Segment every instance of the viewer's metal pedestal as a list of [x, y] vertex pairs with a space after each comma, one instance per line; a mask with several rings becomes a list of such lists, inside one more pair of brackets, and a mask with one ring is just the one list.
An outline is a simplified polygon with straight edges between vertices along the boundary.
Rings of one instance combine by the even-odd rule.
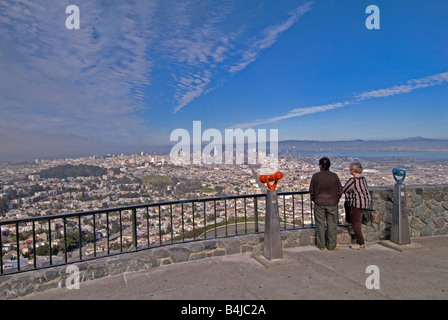
[[266, 216], [264, 236], [264, 255], [267, 259], [271, 260], [276, 259], [282, 259], [283, 257], [281, 237], [280, 230], [280, 226], [278, 206], [277, 199], [277, 191], [273, 190], [267, 190], [266, 211]]
[[396, 183], [394, 187], [394, 202], [392, 218], [391, 237], [391, 241], [400, 244], [410, 244], [409, 226], [407, 209], [406, 204], [406, 198], [405, 185]]
[[396, 183], [394, 186], [394, 202], [392, 218], [391, 235], [391, 241], [399, 245], [404, 244], [409, 244], [410, 242], [409, 226], [407, 209], [406, 202], [406, 197], [405, 186], [403, 183], [406, 175], [406, 171], [397, 167], [392, 170]]
[[399, 168], [393, 168], [393, 175], [396, 182], [394, 189], [394, 203], [392, 216], [391, 239], [380, 241], [380, 244], [392, 249], [402, 252], [420, 250], [428, 250], [420, 244], [414, 243], [411, 244], [409, 228], [408, 215], [406, 204], [406, 197], [405, 186], [402, 184], [406, 175], [406, 171]]

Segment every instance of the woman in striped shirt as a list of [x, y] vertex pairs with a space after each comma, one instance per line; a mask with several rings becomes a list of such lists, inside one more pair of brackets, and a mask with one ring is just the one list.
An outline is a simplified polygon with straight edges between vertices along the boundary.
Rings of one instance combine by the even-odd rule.
[[354, 162], [350, 164], [350, 173], [353, 177], [348, 180], [343, 188], [343, 192], [350, 207], [350, 224], [355, 234], [357, 243], [350, 246], [350, 248], [357, 250], [365, 250], [365, 244], [361, 226], [362, 219], [364, 211], [370, 207], [371, 200], [371, 196], [368, 188], [366, 179], [362, 175], [362, 165], [358, 162]]

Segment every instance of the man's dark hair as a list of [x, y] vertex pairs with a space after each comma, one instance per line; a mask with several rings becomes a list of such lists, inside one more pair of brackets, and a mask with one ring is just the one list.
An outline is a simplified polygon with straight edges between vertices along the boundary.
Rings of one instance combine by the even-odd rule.
[[330, 159], [328, 157], [324, 157], [319, 160], [319, 165], [323, 166], [322, 167], [322, 170], [329, 170], [329, 169], [331, 165]]

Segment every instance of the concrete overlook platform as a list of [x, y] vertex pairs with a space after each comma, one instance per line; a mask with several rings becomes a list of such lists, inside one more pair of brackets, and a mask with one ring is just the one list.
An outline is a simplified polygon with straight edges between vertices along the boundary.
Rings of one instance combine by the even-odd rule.
[[385, 243], [367, 243], [365, 251], [356, 251], [349, 248], [347, 244], [340, 245], [337, 251], [320, 251], [314, 246], [306, 246], [283, 249], [284, 259], [277, 261], [273, 260], [267, 265], [263, 264], [250, 253], [237, 254], [172, 264], [140, 271], [128, 272], [91, 281], [82, 282], [79, 289], [57, 288], [25, 296], [22, 300], [183, 300], [188, 305], [188, 300], [285, 300], [329, 299], [334, 300], [354, 299], [367, 300], [411, 299], [432, 300], [448, 300], [448, 236], [411, 238], [411, 246], [407, 245], [405, 250], [399, 250]]

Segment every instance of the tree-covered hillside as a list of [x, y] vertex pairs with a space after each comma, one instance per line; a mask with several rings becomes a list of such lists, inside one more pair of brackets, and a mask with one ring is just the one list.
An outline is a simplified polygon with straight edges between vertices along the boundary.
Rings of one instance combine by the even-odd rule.
[[47, 169], [41, 171], [37, 173], [40, 177], [45, 178], [59, 178], [61, 179], [69, 177], [82, 177], [97, 176], [101, 176], [107, 173], [106, 169], [97, 166], [85, 165], [80, 165], [76, 166], [67, 164], [68, 165], [62, 165]]

